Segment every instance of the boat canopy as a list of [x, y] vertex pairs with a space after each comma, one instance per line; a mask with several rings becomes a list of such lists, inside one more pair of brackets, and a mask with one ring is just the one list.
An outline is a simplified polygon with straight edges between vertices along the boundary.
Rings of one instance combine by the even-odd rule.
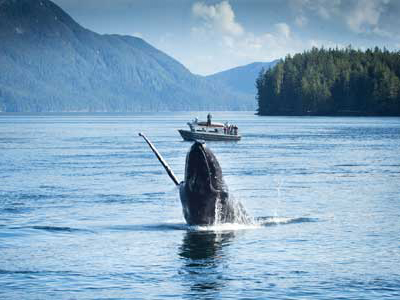
[[211, 125], [208, 125], [207, 122], [198, 122], [194, 124], [197, 124], [195, 125], [202, 126], [215, 127], [219, 127], [223, 128], [225, 125], [223, 123], [219, 123], [215, 122], [211, 123]]

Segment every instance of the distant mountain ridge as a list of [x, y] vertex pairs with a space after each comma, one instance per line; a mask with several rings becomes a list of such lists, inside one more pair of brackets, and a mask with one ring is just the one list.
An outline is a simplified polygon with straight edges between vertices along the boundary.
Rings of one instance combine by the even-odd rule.
[[256, 104], [254, 97], [231, 89], [218, 81], [193, 74], [181, 64], [169, 56], [153, 47], [140, 38], [117, 35], [100, 35], [82, 27], [59, 7], [49, 0], [34, 1], [30, 0], [0, 0], [0, 64], [2, 72], [0, 78], [0, 111], [22, 112], [81, 111], [157, 111], [180, 110], [255, 110]]
[[207, 76], [208, 79], [223, 83], [225, 85], [235, 92], [240, 93], [251, 95], [253, 98], [256, 94], [256, 80], [259, 75], [261, 70], [267, 70], [275, 66], [280, 60], [275, 60], [271, 62], [255, 62], [247, 65], [236, 67], [231, 69]]

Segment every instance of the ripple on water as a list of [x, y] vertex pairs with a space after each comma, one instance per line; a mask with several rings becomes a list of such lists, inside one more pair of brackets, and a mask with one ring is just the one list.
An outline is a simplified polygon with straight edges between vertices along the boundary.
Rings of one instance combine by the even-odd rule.
[[89, 229], [80, 228], [76, 228], [64, 226], [60, 226], [40, 225], [35, 225], [33, 226], [25, 226], [13, 227], [9, 227], [9, 229], [16, 230], [32, 229], [37, 230], [44, 231], [52, 233], [81, 233], [79, 232], [86, 233], [94, 233], [94, 231]]
[[241, 128], [243, 139], [237, 143], [208, 143], [219, 159], [229, 187], [242, 198], [249, 214], [260, 216], [248, 224], [218, 224], [210, 226], [188, 226], [183, 219], [178, 191], [172, 190], [166, 174], [146, 145], [135, 133], [146, 128], [156, 146], [179, 178], [183, 178], [185, 159], [190, 143], [182, 141], [176, 130], [196, 115], [189, 113], [132, 114], [123, 117], [92, 115], [14, 116], [0, 117], [0, 153], [0, 299], [130, 299], [367, 299], [400, 299], [400, 247], [398, 239], [400, 212], [398, 202], [399, 181], [400, 118], [259, 117], [249, 113], [215, 112], [215, 120], [235, 121]]

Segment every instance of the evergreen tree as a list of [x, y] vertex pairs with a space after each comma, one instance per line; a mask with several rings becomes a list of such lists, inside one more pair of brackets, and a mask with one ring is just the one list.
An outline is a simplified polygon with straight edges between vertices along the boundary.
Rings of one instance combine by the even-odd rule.
[[260, 115], [339, 115], [400, 115], [400, 52], [391, 52], [386, 49], [381, 50], [377, 47], [365, 51], [355, 50], [350, 46], [344, 49], [322, 49], [313, 48], [309, 51], [293, 56], [288, 56], [277, 64], [273, 69], [260, 73], [256, 83], [257, 89], [258, 111]]

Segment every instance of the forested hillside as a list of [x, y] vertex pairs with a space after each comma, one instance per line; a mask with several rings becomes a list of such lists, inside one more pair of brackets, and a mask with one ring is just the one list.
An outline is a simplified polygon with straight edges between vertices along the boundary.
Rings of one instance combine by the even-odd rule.
[[256, 83], [257, 87], [258, 113], [262, 115], [394, 115], [400, 115], [400, 52], [391, 52], [377, 48], [364, 51], [354, 49], [348, 47], [344, 49], [313, 49], [304, 53], [286, 57], [273, 68], [259, 75]]
[[203, 77], [193, 74], [175, 59], [156, 49], [141, 39], [129, 36], [113, 35], [101, 35], [83, 28], [59, 7], [49, 0], [36, 1], [30, 0], [0, 0], [0, 111], [13, 112], [108, 111], [160, 111], [183, 110], [246, 110], [255, 109], [256, 105], [254, 98], [234, 92], [225, 86]]

